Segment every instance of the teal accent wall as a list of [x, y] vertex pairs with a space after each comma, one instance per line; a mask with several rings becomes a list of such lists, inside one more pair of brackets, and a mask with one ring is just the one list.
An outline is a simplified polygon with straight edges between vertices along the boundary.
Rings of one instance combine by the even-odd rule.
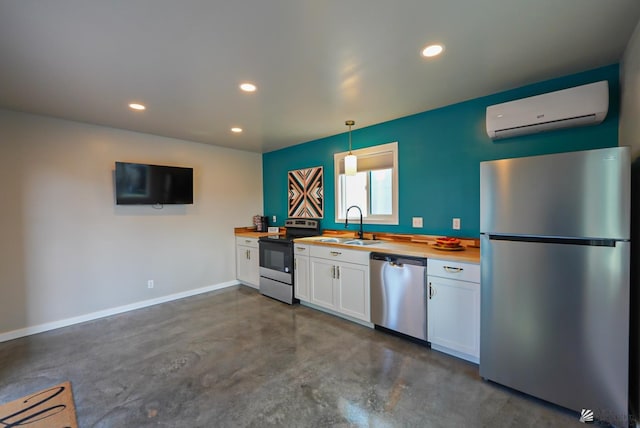
[[[479, 162], [489, 160], [618, 146], [618, 132], [620, 93], [619, 82], [619, 66], [615, 64], [609, 66], [543, 82], [370, 126], [352, 131], [352, 144], [355, 149], [397, 141], [399, 153], [399, 225], [364, 225], [365, 231], [382, 231], [470, 237], [479, 236]], [[485, 110], [487, 106], [589, 83], [608, 79], [610, 92], [610, 104], [608, 116], [601, 125], [560, 130], [494, 141], [487, 136], [485, 129]], [[343, 224], [335, 223], [333, 154], [348, 150], [348, 135], [344, 133], [263, 154], [264, 214], [270, 217], [277, 215], [277, 225], [282, 226], [287, 216], [287, 173], [291, 170], [319, 166], [324, 166], [325, 212], [320, 226], [324, 229], [343, 229]], [[410, 227], [413, 216], [423, 217], [424, 228]], [[453, 217], [461, 218], [461, 230], [455, 231], [450, 227]]]

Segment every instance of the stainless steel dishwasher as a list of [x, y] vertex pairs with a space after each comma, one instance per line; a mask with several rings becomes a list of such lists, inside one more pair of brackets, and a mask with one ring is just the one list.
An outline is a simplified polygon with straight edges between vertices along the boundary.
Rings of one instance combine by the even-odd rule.
[[426, 286], [426, 259], [416, 258], [378, 253], [372, 253], [370, 257], [371, 317], [372, 322], [377, 326], [404, 334], [423, 341], [427, 341], [427, 309]]

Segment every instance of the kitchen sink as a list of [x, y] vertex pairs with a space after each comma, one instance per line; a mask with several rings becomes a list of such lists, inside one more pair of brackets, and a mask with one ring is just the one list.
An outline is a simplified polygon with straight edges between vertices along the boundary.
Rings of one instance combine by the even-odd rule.
[[363, 246], [375, 244], [383, 242], [379, 240], [367, 239], [359, 239], [339, 237], [326, 237], [324, 238], [318, 239], [318, 242], [327, 243], [332, 243], [350, 245], [354, 245]]
[[318, 240], [318, 242], [331, 243], [344, 243], [346, 239], [347, 240], [350, 238], [341, 238], [333, 237], [329, 237], [327, 238], [323, 238]]
[[342, 242], [342, 243], [346, 245], [358, 245], [362, 246], [369, 245], [377, 244], [381, 242], [380, 240], [364, 239], [351, 239], [353, 240], [349, 240]]

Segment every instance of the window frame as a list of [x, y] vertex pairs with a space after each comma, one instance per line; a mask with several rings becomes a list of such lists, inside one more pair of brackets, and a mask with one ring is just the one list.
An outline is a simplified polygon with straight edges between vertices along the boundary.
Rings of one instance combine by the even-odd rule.
[[[352, 153], [358, 157], [363, 156], [374, 156], [381, 153], [391, 152], [393, 157], [392, 178], [392, 215], [371, 215], [367, 212], [367, 217], [363, 217], [363, 224], [399, 225], [399, 184], [398, 141], [394, 142], [368, 147], [362, 149], [352, 150]], [[340, 198], [341, 193], [340, 188], [340, 163], [349, 152], [334, 153], [334, 211], [335, 223], [343, 223], [346, 219], [340, 216], [340, 209], [342, 202]], [[351, 210], [349, 220], [359, 220], [359, 213], [355, 210]], [[370, 185], [368, 185], [366, 198], [370, 202]], [[371, 178], [367, 176], [367, 184]]]

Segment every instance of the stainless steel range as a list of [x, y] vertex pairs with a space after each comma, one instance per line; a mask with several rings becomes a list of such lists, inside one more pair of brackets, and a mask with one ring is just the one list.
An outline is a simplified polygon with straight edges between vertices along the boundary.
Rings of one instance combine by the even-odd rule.
[[260, 275], [259, 284], [261, 294], [265, 295], [289, 304], [295, 303], [299, 300], [294, 298], [293, 253], [293, 239], [298, 238], [320, 235], [319, 221], [311, 219], [289, 219], [285, 221], [286, 236], [272, 235], [259, 238], [259, 269]]

